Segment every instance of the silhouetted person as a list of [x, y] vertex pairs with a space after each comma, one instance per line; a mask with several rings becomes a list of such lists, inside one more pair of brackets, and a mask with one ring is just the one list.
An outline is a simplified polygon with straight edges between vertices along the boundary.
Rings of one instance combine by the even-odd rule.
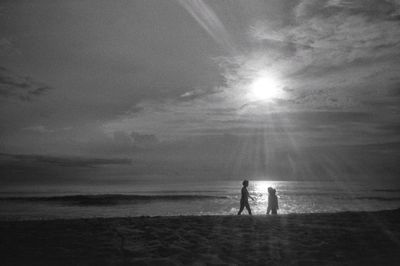
[[248, 180], [245, 180], [242, 182], [243, 186], [241, 190], [240, 208], [238, 214], [238, 215], [242, 215], [241, 214], [245, 206], [248, 212], [250, 216], [251, 215], [252, 215], [250, 207], [248, 202], [248, 198], [251, 198], [254, 202], [254, 198], [251, 197], [248, 192], [247, 189], [249, 182]]
[[278, 199], [276, 195], [276, 190], [271, 187], [269, 187], [268, 190], [269, 195], [268, 196], [268, 201], [267, 214], [277, 214], [277, 210], [279, 209], [278, 204]]

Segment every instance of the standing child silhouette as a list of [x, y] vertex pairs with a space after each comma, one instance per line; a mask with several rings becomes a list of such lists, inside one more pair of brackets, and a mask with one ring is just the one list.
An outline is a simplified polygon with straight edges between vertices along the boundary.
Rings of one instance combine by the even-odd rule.
[[249, 186], [249, 181], [247, 180], [245, 180], [242, 182], [243, 186], [241, 190], [240, 208], [238, 214], [238, 215], [242, 215], [241, 214], [245, 206], [248, 212], [250, 216], [251, 215], [252, 215], [250, 207], [248, 202], [248, 198], [251, 198], [254, 202], [254, 198], [250, 196], [247, 190], [248, 184]]
[[268, 190], [269, 195], [268, 198], [268, 203], [267, 214], [277, 214], [277, 210], [279, 209], [278, 204], [278, 199], [276, 195], [276, 189], [274, 189], [271, 187], [269, 187]]

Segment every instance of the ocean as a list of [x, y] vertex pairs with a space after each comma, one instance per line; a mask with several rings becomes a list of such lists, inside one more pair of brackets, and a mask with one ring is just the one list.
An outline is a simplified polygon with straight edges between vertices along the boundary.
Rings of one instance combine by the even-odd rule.
[[[153, 181], [149, 182], [142, 181], [134, 184], [70, 186], [54, 186], [28, 187], [15, 189], [9, 188], [2, 188], [0, 192], [0, 220], [62, 219], [79, 218], [109, 217], [166, 216], [193, 215], [235, 215], [239, 208], [241, 181], [168, 182]], [[267, 190], [270, 186], [276, 188], [279, 201], [279, 214], [355, 211], [371, 211], [393, 209], [400, 208], [400, 187], [392, 184], [383, 184], [360, 182], [338, 182], [250, 181], [249, 192], [256, 200], [250, 202], [253, 214], [258, 215], [265, 215], [267, 207]], [[245, 209], [243, 215], [248, 214]]]

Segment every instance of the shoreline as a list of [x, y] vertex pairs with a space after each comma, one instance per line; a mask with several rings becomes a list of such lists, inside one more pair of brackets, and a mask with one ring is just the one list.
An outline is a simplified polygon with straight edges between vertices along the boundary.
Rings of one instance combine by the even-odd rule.
[[[76, 218], [77, 217], [55, 218], [35, 218], [31, 219], [19, 218], [0, 218], [0, 223], [15, 222], [26, 222], [49, 221], [54, 221], [54, 222], [67, 220], [68, 221], [93, 220], [99, 219], [104, 220], [125, 219], [162, 218], [166, 218], [199, 217], [210, 217], [208, 218], [217, 217], [234, 217], [238, 216], [235, 212], [231, 214], [210, 214], [188, 215], [149, 215], [129, 216], [125, 216], [105, 217], [99, 216]], [[278, 216], [280, 217], [291, 216], [322, 215], [348, 214], [373, 214], [383, 212], [387, 212], [400, 211], [400, 207], [396, 208], [370, 211], [348, 211], [326, 212], [315, 212], [293, 213], [279, 213], [279, 210], [277, 215], [268, 214], [254, 214], [250, 217], [271, 217]], [[240, 216], [250, 216], [245, 209]]]
[[0, 221], [0, 253], [2, 257], [2, 265], [69, 265], [73, 264], [86, 265], [185, 265], [190, 264], [269, 265], [396, 265], [400, 260], [400, 207], [399, 209], [369, 212], [311, 213], [296, 214], [243, 216], [231, 215], [182, 216], [156, 216], [38, 220]]

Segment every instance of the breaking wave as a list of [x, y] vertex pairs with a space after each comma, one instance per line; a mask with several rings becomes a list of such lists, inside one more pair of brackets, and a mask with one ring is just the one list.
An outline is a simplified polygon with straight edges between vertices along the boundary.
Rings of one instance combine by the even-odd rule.
[[84, 206], [95, 205], [114, 205], [131, 203], [149, 201], [183, 201], [196, 200], [219, 199], [224, 199], [229, 198], [224, 196], [198, 195], [184, 195], [186, 194], [178, 195], [133, 195], [111, 194], [103, 194], [99, 195], [76, 195], [60, 196], [38, 197], [1, 197], [0, 201], [13, 201], [36, 202], [56, 203], [70, 205], [80, 205]]

